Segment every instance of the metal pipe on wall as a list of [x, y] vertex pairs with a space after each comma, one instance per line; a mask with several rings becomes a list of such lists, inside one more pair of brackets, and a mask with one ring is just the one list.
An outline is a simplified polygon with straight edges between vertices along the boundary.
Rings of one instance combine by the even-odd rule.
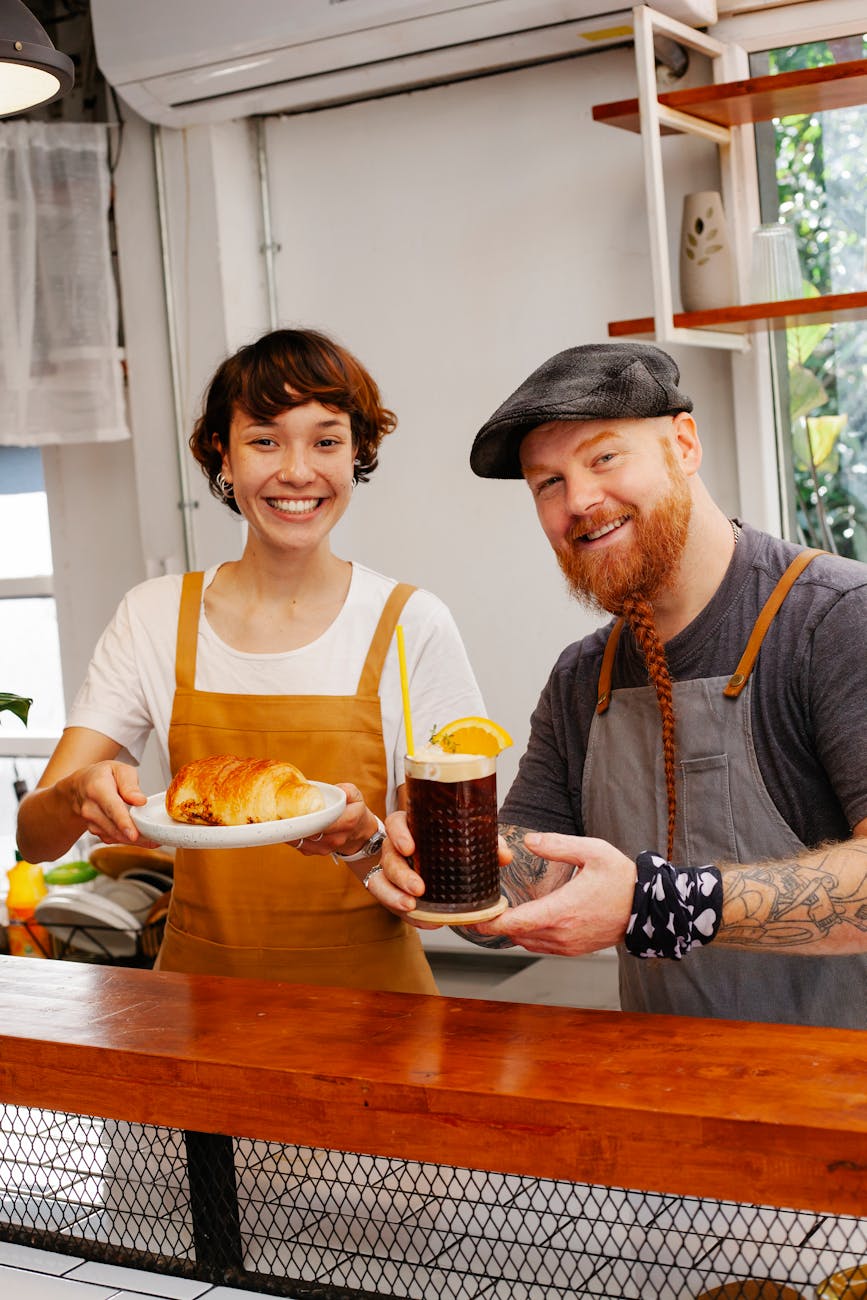
[[188, 454], [180, 379], [180, 357], [168, 226], [164, 159], [161, 127], [153, 126], [152, 131], [161, 258], [169, 352], [172, 396], [180, 496], [178, 507], [181, 511], [184, 551], [184, 567], [188, 571], [196, 568], [196, 551], [192, 512], [196, 505], [191, 496], [190, 488]]
[[260, 248], [264, 258], [268, 308], [269, 330], [277, 329], [279, 318], [277, 296], [275, 254], [280, 251], [281, 245], [274, 241], [271, 212], [269, 178], [265, 131], [266, 118], [261, 116], [256, 118], [256, 138], [260, 209], [263, 236]]

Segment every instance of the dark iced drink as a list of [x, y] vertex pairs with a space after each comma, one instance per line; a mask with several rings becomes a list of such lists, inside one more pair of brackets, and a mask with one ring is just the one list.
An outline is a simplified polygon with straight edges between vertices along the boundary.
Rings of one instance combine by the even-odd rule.
[[501, 898], [497, 846], [496, 758], [435, 752], [431, 758], [429, 748], [424, 755], [408, 756], [405, 761], [409, 827], [416, 845], [412, 864], [425, 882], [425, 893], [418, 901], [422, 911], [451, 915], [485, 910], [498, 903]]

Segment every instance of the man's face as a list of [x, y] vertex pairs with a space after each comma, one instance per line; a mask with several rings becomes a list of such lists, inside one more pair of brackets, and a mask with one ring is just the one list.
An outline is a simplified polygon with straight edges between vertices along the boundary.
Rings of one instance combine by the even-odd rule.
[[[685, 455], [677, 431], [683, 424], [681, 417], [662, 417], [650, 420], [558, 421], [537, 427], [521, 441], [521, 459], [524, 476], [532, 492], [540, 521], [575, 597], [591, 607], [618, 613], [627, 595], [644, 596], [651, 601], [670, 585], [685, 545], [692, 506], [688, 472], [695, 460]], [[694, 435], [694, 425], [688, 416], [690, 432]]]

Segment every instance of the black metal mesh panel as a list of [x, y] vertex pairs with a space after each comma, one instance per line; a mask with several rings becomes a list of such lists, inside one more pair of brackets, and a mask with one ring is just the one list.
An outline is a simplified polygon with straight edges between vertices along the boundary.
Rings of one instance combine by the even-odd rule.
[[[692, 1300], [705, 1296], [750, 1300], [835, 1300], [867, 1295], [867, 1219], [579, 1184], [98, 1120], [76, 1115], [4, 1106], [0, 1110], [0, 1237], [94, 1259], [129, 1264], [298, 1298], [357, 1296], [449, 1300]], [[844, 1274], [864, 1268], [863, 1280], [846, 1283]]]

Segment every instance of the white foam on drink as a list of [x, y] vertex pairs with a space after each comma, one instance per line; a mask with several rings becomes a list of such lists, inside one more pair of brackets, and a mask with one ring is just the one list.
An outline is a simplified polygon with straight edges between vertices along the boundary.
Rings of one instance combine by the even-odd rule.
[[414, 754], [406, 757], [405, 764], [406, 774], [415, 778], [451, 783], [467, 780], [472, 780], [493, 774], [496, 769], [496, 756], [459, 754], [446, 751], [433, 744], [426, 744], [416, 750]]

